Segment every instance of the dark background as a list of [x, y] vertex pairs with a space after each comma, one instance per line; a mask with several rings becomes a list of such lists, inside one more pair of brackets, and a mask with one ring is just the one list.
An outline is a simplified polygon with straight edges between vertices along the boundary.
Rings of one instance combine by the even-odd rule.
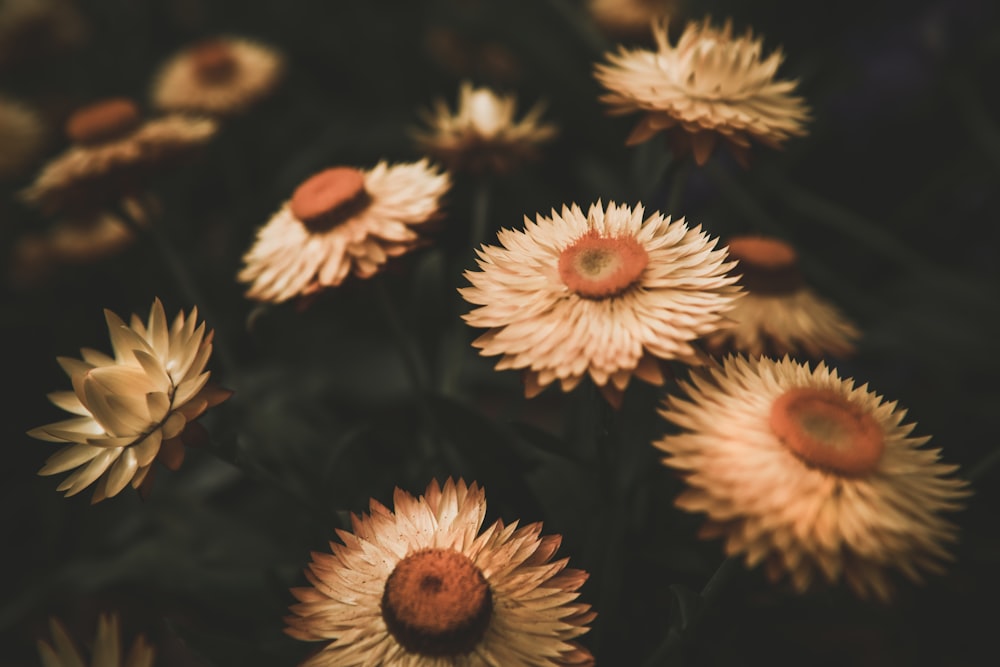
[[[647, 442], [666, 428], [652, 412], [661, 392], [631, 388], [621, 417], [623, 452], [636, 466], [636, 497], [626, 520], [605, 507], [580, 428], [582, 399], [549, 391], [533, 401], [522, 400], [516, 373], [497, 373], [467, 345], [474, 334], [461, 324], [460, 269], [472, 266], [467, 232], [477, 180], [457, 174], [436, 245], [406, 257], [379, 278], [436, 380], [449, 359], [464, 359], [458, 384], [415, 399], [372, 285], [353, 281], [302, 310], [290, 305], [256, 310], [234, 278], [254, 232], [302, 180], [324, 166], [418, 159], [408, 131], [435, 97], [454, 101], [461, 78], [517, 92], [523, 108], [541, 99], [561, 133], [539, 161], [491, 183], [489, 226], [519, 226], [522, 217], [575, 201], [585, 207], [598, 198], [662, 208], [667, 194], [648, 169], [666, 150], [658, 140], [631, 150], [622, 144], [634, 118], [606, 118], [591, 71], [605, 40], [573, 1], [326, 1], [95, 0], [78, 5], [90, 32], [79, 48], [0, 71], [0, 92], [31, 102], [56, 124], [75, 107], [110, 94], [146, 99], [152, 73], [167, 56], [192, 41], [222, 33], [256, 38], [285, 52], [289, 74], [276, 96], [227, 124], [199, 161], [155, 184], [165, 210], [159, 226], [200, 286], [220, 342], [209, 367], [236, 396], [201, 419], [216, 439], [209, 451], [192, 451], [180, 473], [160, 475], [150, 501], [128, 493], [91, 507], [88, 492], [63, 500], [53, 479], [34, 475], [55, 447], [26, 437], [25, 430], [62, 418], [44, 394], [69, 385], [54, 360], [86, 346], [109, 349], [102, 308], [144, 314], [158, 295], [171, 315], [190, 306], [148, 238], [102, 263], [61, 267], [42, 282], [4, 284], [0, 305], [0, 333], [10, 369], [3, 394], [0, 481], [0, 665], [33, 665], [49, 614], [63, 618], [79, 641], [92, 635], [98, 610], [122, 609], [127, 633], [145, 632], [158, 647], [162, 665], [293, 665], [314, 648], [283, 636], [281, 621], [311, 550], [322, 550], [348, 512], [365, 510], [370, 496], [388, 504], [394, 486], [421, 493], [432, 476], [462, 475], [485, 484], [492, 519], [539, 521], [565, 537], [560, 553], [593, 574], [582, 595], [601, 614], [584, 640], [604, 665], [643, 665], [723, 558], [719, 544], [694, 539], [698, 520], [670, 508], [677, 484]], [[721, 155], [689, 177], [677, 211], [717, 236], [757, 230], [787, 238], [799, 248], [808, 280], [852, 316], [864, 332], [858, 355], [837, 367], [909, 409], [909, 417], [974, 483], [950, 573], [919, 587], [903, 582], [891, 606], [857, 601], [841, 588], [798, 596], [752, 572], [741, 572], [704, 616], [679, 657], [698, 665], [988, 665], [997, 663], [1000, 466], [977, 465], [997, 453], [998, 228], [1000, 133], [998, 4], [987, 0], [838, 2], [687, 2], [680, 5], [683, 19], [732, 17], [787, 53], [781, 76], [797, 79], [814, 115], [806, 138], [790, 140], [782, 153], [759, 148], [748, 171]], [[18, 235], [48, 223], [13, 197], [28, 180], [0, 185], [0, 241], [6, 258]], [[429, 458], [416, 444], [427, 437], [446, 443]]]

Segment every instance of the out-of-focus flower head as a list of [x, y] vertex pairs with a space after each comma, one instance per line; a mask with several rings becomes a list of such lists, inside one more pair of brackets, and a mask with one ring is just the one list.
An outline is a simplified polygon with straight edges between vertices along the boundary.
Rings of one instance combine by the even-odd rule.
[[12, 179], [21, 175], [38, 160], [45, 143], [46, 131], [41, 118], [31, 109], [23, 104], [0, 96], [0, 161], [0, 180]]
[[205, 322], [198, 325], [196, 308], [187, 317], [181, 310], [172, 323], [168, 323], [161, 301], [155, 301], [145, 324], [134, 314], [129, 325], [109, 310], [105, 311], [114, 357], [86, 347], [81, 350], [82, 359], [60, 357], [58, 361], [72, 382], [72, 390], [52, 392], [48, 399], [76, 417], [30, 430], [29, 436], [65, 445], [48, 459], [38, 474], [51, 475], [77, 469], [56, 488], [71, 497], [96, 482], [92, 503], [114, 496], [130, 483], [135, 489], [150, 481], [153, 462], [158, 459], [169, 468], [177, 470], [184, 458], [183, 439], [185, 432], [206, 409], [228, 399], [230, 392], [208, 383], [210, 375], [205, 369], [212, 350], [213, 331], [206, 332]]
[[473, 343], [485, 355], [503, 355], [496, 369], [522, 369], [526, 396], [533, 397], [555, 380], [568, 392], [589, 376], [610, 403], [618, 407], [632, 375], [655, 385], [664, 383], [664, 361], [675, 360], [698, 365], [702, 359], [692, 342], [724, 324], [723, 316], [741, 290], [726, 273], [733, 265], [705, 232], [655, 212], [643, 221], [644, 208], [597, 203], [586, 214], [575, 204], [547, 217], [539, 215], [534, 223], [526, 218], [524, 231], [502, 229], [497, 236], [501, 246], [484, 246], [478, 253], [480, 270], [464, 273], [473, 286], [459, 290], [465, 299], [479, 307], [464, 316], [468, 325], [490, 329]]
[[615, 116], [639, 112], [641, 119], [625, 142], [630, 146], [643, 142], [664, 130], [672, 148], [679, 156], [691, 152], [699, 165], [705, 163], [719, 142], [724, 143], [741, 163], [746, 165], [752, 141], [778, 149], [790, 136], [804, 136], [809, 113], [802, 98], [793, 94], [797, 81], [775, 78], [784, 56], [779, 49], [764, 58], [762, 38], [753, 36], [750, 30], [741, 36], [734, 36], [731, 21], [720, 30], [706, 21], [689, 23], [675, 46], [670, 43], [665, 22], [654, 24], [653, 31], [657, 46], [656, 50], [620, 48], [595, 68], [596, 79], [609, 91], [601, 97]]
[[650, 24], [665, 17], [677, 15], [681, 0], [588, 0], [587, 8], [595, 23], [608, 35], [619, 38], [632, 40], [644, 37], [648, 39]]
[[593, 665], [592, 654], [573, 640], [585, 633], [596, 614], [576, 600], [587, 573], [566, 567], [568, 559], [551, 560], [562, 540], [559, 535], [541, 536], [541, 523], [520, 527], [497, 521], [480, 533], [486, 511], [485, 493], [479, 486], [449, 479], [441, 487], [435, 480], [418, 499], [397, 488], [394, 497], [394, 512], [372, 499], [370, 515], [352, 516], [352, 532], [337, 530], [343, 544], [330, 543], [332, 554], [314, 553], [306, 574], [311, 586], [291, 590], [300, 603], [292, 605], [286, 633], [300, 640], [329, 642], [302, 665], [407, 665], [411, 667], [486, 667], [493, 664], [514, 667], [555, 667], [559, 665]]
[[340, 285], [351, 273], [360, 278], [370, 278], [378, 272], [389, 259], [410, 251], [421, 242], [420, 228], [439, 215], [441, 199], [450, 188], [450, 176], [425, 161], [391, 165], [382, 161], [369, 171], [346, 166], [329, 168], [307, 179], [258, 232], [255, 242], [244, 257], [244, 266], [237, 276], [240, 281], [250, 284], [246, 296], [259, 301], [278, 303]]
[[123, 654], [120, 620], [117, 614], [102, 614], [98, 621], [97, 634], [91, 648], [89, 661], [80, 653], [62, 623], [54, 618], [50, 618], [50, 630], [51, 638], [49, 642], [39, 640], [37, 644], [39, 654], [43, 667], [83, 667], [87, 664], [91, 667], [153, 667], [155, 651], [142, 634], [137, 636], [127, 654]]
[[217, 37], [197, 44], [178, 53], [165, 63], [156, 77], [152, 93], [152, 106], [167, 111], [206, 113], [215, 116], [227, 116], [243, 112], [273, 92], [281, 81], [284, 68], [284, 57], [273, 48], [243, 38]]
[[804, 592], [820, 580], [833, 584], [843, 579], [858, 596], [889, 600], [893, 590], [889, 572], [897, 569], [910, 579], [920, 583], [923, 573], [942, 573], [942, 562], [952, 559], [946, 547], [956, 539], [957, 527], [942, 514], [962, 508], [967, 482], [951, 476], [958, 467], [939, 462], [939, 450], [923, 448], [929, 437], [911, 437], [915, 424], [902, 422], [906, 411], [821, 364], [814, 369], [789, 359], [727, 357], [720, 365], [693, 375], [693, 382], [683, 384], [687, 397], [668, 397], [662, 416], [683, 430], [653, 443], [668, 454], [663, 463], [683, 473], [689, 487], [675, 501], [681, 509], [707, 515], [700, 536], [724, 539], [727, 555], [742, 555], [750, 568], [761, 563], [772, 582], [788, 576], [795, 591]]

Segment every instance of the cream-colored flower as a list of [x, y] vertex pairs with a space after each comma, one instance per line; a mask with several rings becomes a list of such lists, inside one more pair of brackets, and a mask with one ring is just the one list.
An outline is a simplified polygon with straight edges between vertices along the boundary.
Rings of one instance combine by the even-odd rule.
[[527, 112], [521, 120], [516, 120], [516, 98], [512, 95], [501, 95], [488, 88], [478, 88], [464, 81], [460, 87], [457, 111], [453, 114], [444, 100], [437, 100], [433, 109], [423, 114], [429, 130], [414, 133], [418, 144], [431, 155], [439, 159], [451, 169], [475, 172], [505, 172], [524, 160], [536, 157], [538, 145], [551, 139], [556, 133], [555, 126], [540, 121], [543, 107], [540, 103]]
[[939, 450], [922, 448], [930, 437], [910, 437], [915, 424], [902, 422], [906, 411], [850, 379], [844, 380], [821, 363], [814, 370], [789, 359], [727, 357], [719, 366], [683, 385], [687, 398], [669, 397], [661, 414], [684, 431], [660, 439], [655, 446], [669, 454], [663, 463], [684, 473], [689, 488], [675, 500], [679, 508], [708, 515], [700, 535], [706, 538], [723, 537], [728, 555], [742, 554], [750, 568], [762, 562], [772, 581], [788, 575], [795, 590], [803, 592], [820, 579], [833, 584], [842, 578], [858, 596], [889, 600], [892, 590], [888, 571], [895, 568], [918, 583], [922, 572], [941, 573], [941, 562], [950, 559], [946, 546], [955, 540], [957, 528], [941, 514], [959, 509], [967, 493], [965, 481], [950, 476], [958, 467], [939, 462]]
[[67, 122], [66, 132], [74, 145], [43, 168], [33, 184], [22, 193], [25, 200], [48, 213], [64, 213], [77, 216], [97, 211], [126, 197], [141, 192], [154, 174], [187, 158], [214, 136], [218, 125], [212, 119], [168, 116], [143, 122], [136, 104], [124, 98], [112, 98], [83, 108], [72, 114]]
[[693, 152], [697, 164], [704, 164], [721, 139], [741, 162], [746, 162], [752, 140], [778, 149], [788, 137], [805, 135], [804, 123], [810, 118], [803, 99], [792, 94], [798, 82], [774, 78], [784, 55], [778, 49], [764, 59], [762, 38], [754, 38], [749, 29], [744, 36], [734, 36], [730, 21], [719, 31], [707, 21], [689, 23], [675, 47], [670, 44], [665, 21], [652, 26], [658, 50], [619, 48], [618, 53], [608, 54], [608, 63], [596, 65], [595, 76], [610, 92], [601, 97], [615, 115], [639, 113], [643, 116], [625, 143], [631, 145], [643, 142], [662, 130], [678, 154]]
[[787, 354], [819, 359], [829, 355], [844, 357], [854, 354], [854, 341], [861, 335], [858, 329], [838, 308], [805, 285], [798, 268], [796, 251], [791, 246], [777, 239], [755, 236], [730, 238], [728, 245], [730, 257], [739, 261], [735, 272], [741, 274], [740, 282], [747, 290], [747, 296], [739, 301], [728, 316], [736, 325], [711, 333], [705, 340], [706, 347], [716, 355], [730, 352], [779, 357]]
[[62, 623], [56, 619], [50, 618], [51, 643], [38, 640], [37, 647], [43, 667], [83, 667], [87, 664], [91, 667], [153, 667], [155, 652], [142, 634], [136, 637], [127, 655], [123, 657], [123, 650], [119, 618], [117, 614], [102, 614], [98, 621], [97, 635], [90, 652], [90, 659], [88, 663], [77, 649]]
[[352, 273], [361, 278], [370, 278], [392, 257], [404, 254], [420, 244], [419, 228], [438, 216], [441, 199], [450, 187], [450, 175], [437, 169], [425, 159], [418, 162], [392, 165], [380, 161], [371, 171], [342, 166], [328, 169], [309, 178], [297, 188], [293, 195], [258, 233], [254, 244], [244, 257], [245, 265], [238, 275], [239, 281], [251, 283], [246, 296], [256, 300], [276, 303], [339, 285]]
[[632, 375], [655, 385], [664, 382], [662, 360], [699, 363], [700, 355], [691, 342], [719, 327], [740, 289], [734, 285], [736, 278], [725, 274], [734, 264], [726, 262], [726, 252], [697, 227], [690, 230], [682, 219], [673, 221], [657, 212], [643, 220], [644, 207], [609, 204], [606, 210], [599, 202], [591, 206], [586, 216], [576, 204], [548, 217], [538, 215], [535, 224], [526, 218], [524, 231], [502, 229], [497, 236], [502, 246], [484, 246], [478, 253], [480, 271], [464, 273], [473, 286], [459, 290], [466, 300], [480, 307], [463, 316], [469, 325], [490, 329], [473, 343], [485, 356], [503, 354], [496, 369], [523, 369], [526, 395], [531, 397], [556, 380], [569, 392], [588, 374], [611, 404], [618, 406]]
[[152, 102], [155, 107], [166, 111], [197, 112], [220, 116], [226, 116], [243, 112], [273, 92], [282, 79], [284, 60], [281, 54], [272, 48], [243, 38], [218, 37], [192, 46], [173, 56], [162, 68], [156, 78], [152, 93]]
[[607, 34], [627, 39], [633, 39], [649, 35], [650, 25], [656, 20], [675, 15], [681, 2], [680, 0], [589, 0], [587, 8], [594, 21]]
[[87, 36], [88, 29], [73, 0], [3, 0], [0, 4], [0, 70], [30, 64], [37, 60], [59, 54], [82, 44]]
[[231, 393], [207, 383], [211, 374], [204, 370], [212, 350], [213, 331], [207, 332], [204, 322], [196, 327], [197, 309], [187, 318], [182, 310], [169, 325], [161, 301], [155, 300], [146, 325], [134, 314], [129, 325], [109, 310], [104, 311], [115, 356], [83, 347], [81, 360], [61, 356], [58, 361], [71, 380], [73, 390], [53, 392], [48, 397], [57, 406], [78, 416], [31, 430], [29, 435], [38, 439], [68, 444], [49, 458], [39, 475], [51, 475], [77, 469], [56, 488], [71, 497], [97, 481], [92, 503], [117, 495], [128, 483], [138, 489], [147, 477], [156, 458], [172, 469], [178, 468], [184, 457], [182, 435], [186, 427], [211, 406], [224, 401]]
[[0, 180], [10, 179], [21, 175], [38, 159], [44, 146], [46, 135], [45, 127], [37, 114], [25, 105], [7, 98], [0, 97], [0, 171]]
[[499, 520], [480, 533], [486, 511], [485, 493], [480, 487], [448, 479], [443, 488], [433, 481], [419, 499], [397, 488], [394, 497], [394, 512], [372, 499], [370, 515], [352, 516], [353, 532], [337, 531], [344, 544], [331, 543], [332, 554], [315, 553], [306, 574], [312, 586], [291, 590], [299, 603], [292, 606], [286, 633], [300, 640], [330, 642], [302, 665], [314, 667], [360, 667], [365, 664], [386, 667], [488, 667], [534, 667], [594, 664], [591, 654], [573, 640], [589, 630], [587, 626], [596, 615], [589, 606], [575, 601], [587, 576], [584, 571], [566, 568], [568, 559], [551, 560], [562, 539], [559, 535], [541, 536], [540, 522], [519, 528], [516, 522], [507, 526]]

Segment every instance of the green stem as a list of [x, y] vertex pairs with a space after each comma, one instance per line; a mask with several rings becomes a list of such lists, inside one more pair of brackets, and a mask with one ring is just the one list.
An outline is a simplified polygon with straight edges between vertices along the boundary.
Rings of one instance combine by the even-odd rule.
[[567, 24], [588, 47], [598, 56], [603, 57], [605, 53], [611, 50], [611, 46], [589, 18], [585, 14], [578, 4], [571, 3], [566, 0], [547, 0], [549, 5]]
[[984, 457], [969, 470], [965, 477], [968, 481], [973, 482], [977, 481], [987, 474], [998, 464], [1000, 464], [1000, 447], [996, 447], [995, 449]]

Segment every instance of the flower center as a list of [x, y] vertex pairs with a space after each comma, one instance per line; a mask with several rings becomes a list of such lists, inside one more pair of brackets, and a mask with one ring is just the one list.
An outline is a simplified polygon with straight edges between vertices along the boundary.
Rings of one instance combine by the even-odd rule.
[[558, 267], [560, 276], [567, 287], [584, 298], [601, 299], [620, 294], [637, 281], [648, 263], [648, 255], [644, 247], [632, 237], [605, 237], [592, 230], [583, 235], [563, 250], [559, 258]]
[[82, 108], [73, 113], [67, 121], [65, 131], [70, 140], [80, 145], [91, 145], [109, 142], [123, 137], [140, 125], [140, 114], [135, 102], [125, 98], [111, 98]]
[[860, 476], [871, 472], [876, 468], [884, 450], [884, 436], [880, 426], [873, 416], [834, 391], [825, 389], [797, 388], [783, 393], [772, 405], [770, 420], [771, 429], [786, 447], [808, 465], [847, 476]]
[[312, 231], [323, 231], [331, 228], [363, 210], [370, 204], [370, 198], [364, 187], [364, 175], [360, 170], [347, 167], [338, 167], [325, 170], [311, 177], [299, 186], [294, 193], [290, 204], [293, 215]]
[[190, 55], [195, 74], [203, 83], [212, 84], [221, 84], [230, 81], [236, 73], [238, 63], [230, 47], [226, 43], [210, 41], [194, 47]]
[[750, 293], [762, 294], [786, 294], [794, 292], [802, 286], [802, 279], [797, 263], [797, 255], [793, 247], [782, 241], [762, 237], [742, 236], [730, 239], [728, 243], [728, 252], [731, 257], [739, 261], [737, 269], [743, 275], [740, 281]]
[[428, 548], [414, 553], [401, 560], [387, 579], [381, 605], [383, 618], [389, 631], [407, 651], [428, 656], [456, 656], [470, 653], [480, 641], [488, 628], [493, 609], [492, 594], [484, 576], [468, 557], [454, 550], [437, 548]]

